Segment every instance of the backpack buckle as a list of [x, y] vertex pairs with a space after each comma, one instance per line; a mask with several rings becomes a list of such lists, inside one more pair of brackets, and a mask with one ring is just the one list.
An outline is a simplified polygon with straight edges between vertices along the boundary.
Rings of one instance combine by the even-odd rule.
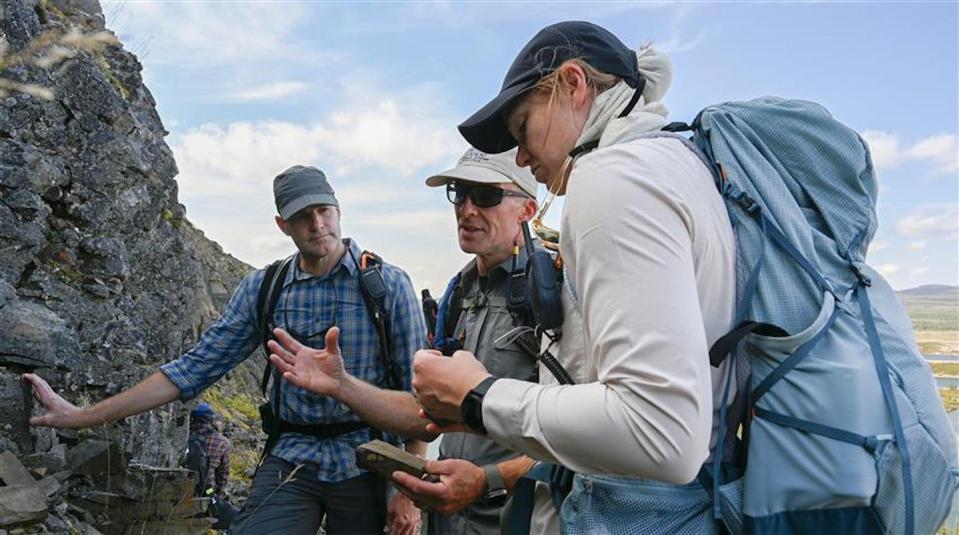
[[869, 287], [872, 285], [871, 278], [866, 275], [858, 265], [851, 265], [850, 268], [851, 270], [857, 278], [860, 284], [865, 287]]

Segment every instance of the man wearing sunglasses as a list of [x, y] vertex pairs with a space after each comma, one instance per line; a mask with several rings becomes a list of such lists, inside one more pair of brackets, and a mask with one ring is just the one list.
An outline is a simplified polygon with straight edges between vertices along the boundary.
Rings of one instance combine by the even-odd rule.
[[[233, 534], [275, 533], [314, 535], [325, 517], [327, 534], [381, 534], [385, 523], [392, 534], [411, 535], [418, 532], [420, 513], [406, 497], [398, 494], [386, 505], [383, 480], [356, 467], [355, 447], [377, 437], [399, 444], [398, 433], [408, 436], [423, 428], [410, 393], [410, 359], [415, 351], [425, 346], [426, 325], [407, 273], [383, 262], [379, 267], [386, 293], [384, 304], [389, 321], [392, 367], [398, 369], [396, 390], [383, 390], [383, 399], [409, 403], [408, 418], [391, 419], [391, 410], [379, 410], [379, 416], [355, 412], [330, 396], [305, 390], [284, 380], [275, 400], [270, 396], [271, 413], [279, 418], [280, 432], [256, 474], [247, 502], [231, 526]], [[286, 343], [329, 349], [348, 373], [371, 385], [391, 384], [383, 364], [378, 328], [365, 306], [360, 283], [362, 252], [354, 241], [341, 238], [339, 201], [323, 172], [313, 167], [294, 166], [273, 179], [278, 228], [292, 240], [298, 250], [274, 284], [280, 289], [269, 323]], [[26, 373], [46, 411], [30, 420], [32, 425], [75, 428], [100, 425], [158, 407], [175, 400], [189, 401], [251, 355], [263, 341], [258, 326], [258, 296], [266, 278], [265, 268], [249, 274], [239, 285], [220, 319], [205, 332], [195, 347], [137, 385], [90, 407], [78, 408], [55, 394], [41, 377]]]
[[[521, 224], [532, 219], [537, 211], [535, 181], [531, 173], [515, 165], [515, 151], [492, 156], [470, 147], [453, 168], [428, 178], [426, 184], [432, 187], [445, 186], [448, 200], [454, 205], [459, 247], [475, 257], [456, 276], [441, 301], [445, 315], [438, 324], [434, 345], [448, 355], [460, 349], [473, 352], [489, 370], [495, 369], [513, 378], [535, 382], [538, 378], [535, 357], [507, 335], [516, 328], [531, 325], [532, 320], [527, 309], [510, 304], [510, 296], [525, 290], [526, 251]], [[532, 461], [479, 435], [467, 433], [445, 433], [440, 444], [440, 460], [429, 464], [428, 471], [441, 474], [441, 481], [419, 493], [408, 487], [402, 487], [420, 502], [443, 514], [430, 513], [429, 522], [433, 534], [479, 533], [500, 534], [500, 511], [515, 483], [532, 466]], [[538, 348], [539, 343], [530, 331], [522, 335], [530, 346]]]
[[[530, 172], [515, 165], [515, 153], [488, 155], [470, 148], [453, 168], [426, 179], [429, 187], [446, 187], [447, 198], [453, 205], [460, 249], [475, 256], [454, 278], [441, 300], [442, 314], [437, 320], [436, 346], [449, 354], [461, 348], [473, 352], [493, 374], [536, 382], [537, 370], [535, 359], [521, 344], [536, 348], [539, 344], [529, 329], [512, 332], [531, 323], [526, 303], [510, 303], [511, 291], [525, 289], [524, 269], [527, 262], [521, 223], [531, 220], [536, 212], [536, 184]], [[427, 463], [427, 470], [440, 476], [440, 481], [425, 488], [406, 486], [402, 489], [432, 511], [429, 522], [430, 534], [500, 534], [500, 510], [515, 482], [528, 471], [533, 462], [477, 434], [446, 433], [440, 445], [441, 460]], [[292, 383], [331, 394], [360, 414], [389, 413], [394, 422], [405, 420], [402, 411], [415, 418], [420, 407], [395, 399], [391, 406], [384, 401], [385, 391], [357, 382], [345, 372], [334, 356], [303, 349], [281, 337], [271, 359]], [[419, 418], [419, 426], [425, 427], [426, 422]]]

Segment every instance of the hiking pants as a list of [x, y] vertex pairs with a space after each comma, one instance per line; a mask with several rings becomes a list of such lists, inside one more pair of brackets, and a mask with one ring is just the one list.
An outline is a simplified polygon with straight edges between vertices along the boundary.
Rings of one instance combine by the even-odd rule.
[[386, 515], [384, 494], [385, 484], [381, 479], [370, 473], [336, 483], [318, 481], [316, 463], [306, 463], [290, 478], [295, 465], [273, 456], [269, 456], [256, 472], [248, 500], [232, 525], [231, 533], [238, 535], [256, 535], [276, 533], [303, 535], [315, 535], [325, 516], [327, 535], [363, 534], [382, 535]]

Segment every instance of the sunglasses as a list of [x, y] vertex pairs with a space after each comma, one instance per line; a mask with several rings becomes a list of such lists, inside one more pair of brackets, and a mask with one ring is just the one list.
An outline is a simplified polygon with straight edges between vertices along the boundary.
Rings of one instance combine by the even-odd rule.
[[458, 206], [463, 204], [468, 197], [476, 207], [486, 208], [496, 206], [500, 204], [504, 197], [510, 197], [529, 198], [529, 195], [523, 192], [512, 191], [489, 185], [468, 184], [460, 182], [451, 182], [446, 184], [447, 198], [451, 203]]

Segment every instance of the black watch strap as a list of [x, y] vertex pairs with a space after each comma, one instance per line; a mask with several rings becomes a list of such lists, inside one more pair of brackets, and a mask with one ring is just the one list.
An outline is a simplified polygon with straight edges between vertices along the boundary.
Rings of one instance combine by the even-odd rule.
[[505, 483], [496, 463], [482, 466], [486, 479], [486, 491], [483, 497], [483, 502], [492, 505], [501, 505], [506, 500], [508, 493], [505, 487]]
[[492, 385], [498, 378], [494, 376], [489, 376], [482, 381], [475, 387], [473, 388], [471, 392], [482, 397], [485, 396], [488, 391]]
[[482, 381], [467, 394], [460, 407], [460, 411], [464, 422], [471, 428], [483, 434], [487, 433], [486, 432], [482, 414], [482, 405], [484, 397], [491, 386], [498, 378], [491, 376], [486, 378]]

